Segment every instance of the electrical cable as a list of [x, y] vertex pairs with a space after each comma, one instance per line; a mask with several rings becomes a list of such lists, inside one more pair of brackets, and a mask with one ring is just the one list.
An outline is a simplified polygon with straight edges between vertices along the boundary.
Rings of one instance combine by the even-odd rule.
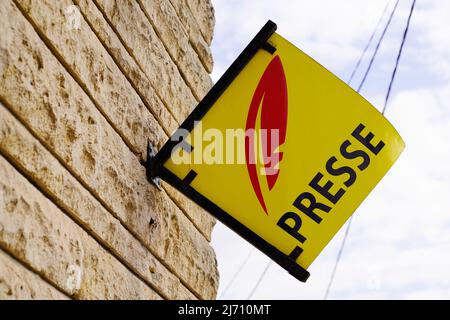
[[385, 35], [390, 25], [399, 3], [399, 0], [397, 0], [387, 22], [378, 42], [370, 61], [362, 80], [356, 92], [360, 92], [361, 89], [364, 84], [369, 73], [372, 67], [374, 61], [376, 57], [381, 44], [383, 41]]
[[253, 296], [256, 291], [264, 278], [267, 272], [273, 261], [271, 260], [269, 260], [266, 266], [256, 283], [251, 291], [248, 296], [246, 300], [250, 300]]
[[387, 106], [391, 91], [395, 78], [400, 59], [403, 51], [404, 43], [405, 43], [409, 28], [411, 19], [414, 9], [416, 1], [417, 0], [413, 0], [409, 14], [406, 27], [404, 31], [402, 40], [399, 51], [397, 57], [394, 69], [392, 73], [390, 82], [385, 100], [384, 106], [382, 112], [382, 114], [384, 114]]
[[[410, 10], [406, 26], [403, 35], [401, 43], [394, 68], [392, 73], [390, 82], [386, 96], [384, 106], [382, 112], [383, 116], [386, 110], [393, 83], [395, 79], [396, 73], [399, 63], [408, 32], [413, 11], [414, 11], [416, 0], [413, 0]], [[348, 223], [336, 260], [329, 282], [327, 288], [324, 298], [325, 301], [327, 299], [333, 283], [340, 260], [341, 259], [344, 247], [349, 234], [350, 229], [353, 218], [353, 216], [351, 216]], [[379, 46], [379, 43], [369, 65], [368, 70], [371, 66]], [[358, 90], [358, 93], [363, 86], [366, 76], [365, 76], [362, 81]], [[389, 20], [387, 26], [389, 25], [393, 15], [392, 12]], [[385, 32], [387, 28], [386, 27], [380, 40], [384, 37]], [[393, 13], [399, 1], [397, 0], [396, 6], [394, 8]], [[366, 75], [369, 73], [366, 71]]]
[[233, 275], [231, 279], [224, 289], [220, 295], [218, 299], [221, 299], [227, 292], [243, 269], [248, 262], [253, 253], [255, 249], [255, 247], [252, 247], [245, 259], [243, 261]]
[[[388, 20], [378, 41], [375, 49], [365, 73], [357, 90], [358, 93], [362, 88], [372, 67], [374, 61], [386, 33], [390, 25], [400, 0], [397, 0], [391, 12]], [[416, 0], [413, 0], [413, 2], [405, 31], [404, 32], [402, 41], [398, 55], [395, 67], [392, 74], [383, 110], [383, 114], [384, 114], [395, 77], [401, 55], [408, 31], [412, 14]], [[347, 83], [350, 84], [364, 57], [373, 40], [373, 39], [379, 28], [391, 1], [388, 1], [377, 23], [375, 28], [362, 52], [361, 56], [357, 62]], [[349, 233], [353, 215], [349, 220], [344, 236], [328, 286], [324, 299], [327, 299], [329, 293], [336, 273], [337, 267], [341, 258], [344, 246]], [[237, 270], [219, 298], [225, 295], [225, 294], [234, 282], [247, 263], [253, 251], [252, 250]], [[261, 283], [270, 267], [272, 260], [269, 260], [265, 268], [247, 298], [247, 300], [251, 299]]]
[[[379, 39], [376, 47], [373, 53], [369, 64], [357, 90], [359, 93], [365, 83], [365, 82], [370, 71], [380, 46], [391, 22], [399, 2], [399, 0], [397, 0], [392, 10], [388, 20], [382, 33]], [[330, 277], [324, 297], [324, 301], [328, 298], [336, 273], [338, 265], [339, 265], [348, 235], [352, 224], [353, 217], [352, 215], [349, 219], [341, 245]]]
[[361, 63], [365, 56], [368, 49], [372, 43], [373, 39], [379, 28], [383, 19], [392, 0], [388, 0], [386, 4], [382, 13], [378, 20], [378, 21], [368, 41], [359, 58], [354, 68], [348, 81], [347, 82], [348, 86], [352, 82], [354, 75], [355, 77], [356, 72], [359, 68]]

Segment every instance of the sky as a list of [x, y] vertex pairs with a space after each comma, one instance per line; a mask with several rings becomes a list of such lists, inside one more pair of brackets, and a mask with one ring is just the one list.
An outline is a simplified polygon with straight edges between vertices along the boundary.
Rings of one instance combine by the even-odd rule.
[[[406, 149], [393, 167], [355, 212], [349, 236], [328, 299], [450, 299], [450, 55], [450, 1], [418, 0], [386, 114], [388, 119], [398, 131], [406, 143]], [[388, 0], [319, 0], [313, 1], [295, 0], [213, 0], [216, 22], [212, 48], [215, 65], [212, 76], [215, 82], [269, 18], [277, 24], [279, 33], [343, 80], [347, 80]], [[247, 299], [257, 280], [267, 265], [269, 259], [218, 221], [213, 234], [212, 244], [216, 251], [220, 275], [219, 299]], [[309, 268], [311, 275], [306, 283], [299, 282], [275, 263], [271, 263], [263, 280], [251, 299], [323, 299], [330, 276], [343, 236], [344, 226]], [[361, 94], [376, 107], [381, 110], [412, 0], [400, 0], [399, 6]], [[357, 87], [374, 47], [374, 43], [351, 85]], [[250, 253], [250, 258], [233, 284], [224, 292], [235, 272]], [[391, 1], [388, 11], [393, 7], [395, 1]], [[374, 38], [380, 37], [381, 29]]]

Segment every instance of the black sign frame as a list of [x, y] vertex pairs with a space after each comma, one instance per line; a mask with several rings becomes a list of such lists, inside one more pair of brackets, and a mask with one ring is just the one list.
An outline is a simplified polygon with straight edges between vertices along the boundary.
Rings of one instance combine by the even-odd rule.
[[[186, 137], [181, 134], [174, 134], [154, 157], [149, 158], [146, 165], [148, 178], [153, 181], [156, 176], [165, 181], [181, 192], [254, 246], [261, 251], [286, 270], [297, 279], [305, 283], [309, 277], [310, 273], [299, 265], [290, 257], [286, 255], [265, 240], [197, 191], [189, 185], [196, 176], [195, 172], [191, 170], [184, 179], [180, 179], [173, 173], [164, 167], [164, 163], [171, 157], [172, 150]], [[277, 26], [275, 23], [269, 20], [237, 58], [202, 100], [181, 125], [179, 129], [185, 129], [179, 132], [191, 132], [194, 128], [195, 122], [201, 120], [222, 94], [239, 74], [259, 50], [265, 50], [272, 54], [277, 50], [266, 41], [275, 33]], [[177, 136], [179, 139], [172, 139]]]

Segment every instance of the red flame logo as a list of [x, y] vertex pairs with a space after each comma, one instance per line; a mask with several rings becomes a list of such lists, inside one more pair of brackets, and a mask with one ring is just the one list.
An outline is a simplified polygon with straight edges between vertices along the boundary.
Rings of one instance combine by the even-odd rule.
[[[272, 190], [279, 176], [279, 169], [278, 164], [282, 159], [282, 153], [277, 151], [280, 146], [284, 144], [286, 136], [288, 105], [286, 79], [280, 56], [275, 56], [269, 64], [263, 74], [257, 86], [251, 102], [247, 118], [246, 127], [247, 136], [245, 142], [246, 162], [249, 175], [254, 191], [264, 211], [268, 214], [268, 211], [264, 199], [259, 181], [254, 152], [257, 142], [255, 138], [256, 121], [260, 112], [260, 127], [261, 131], [265, 131], [266, 135], [261, 144], [267, 182], [269, 190]], [[278, 130], [277, 138], [273, 134], [274, 130]], [[277, 161], [273, 161], [273, 155], [277, 155]]]

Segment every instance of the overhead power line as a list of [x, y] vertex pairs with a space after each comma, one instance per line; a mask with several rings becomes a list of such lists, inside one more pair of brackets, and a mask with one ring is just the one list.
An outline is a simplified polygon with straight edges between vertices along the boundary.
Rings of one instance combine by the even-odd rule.
[[379, 28], [384, 17], [391, 2], [391, 0], [388, 0], [386, 4], [382, 13], [378, 20], [378, 21], [368, 41], [359, 58], [355, 66], [347, 83], [348, 84], [350, 85], [356, 73], [356, 72], [359, 68], [361, 63], [365, 56], [368, 49], [372, 43], [373, 39]]
[[245, 266], [248, 262], [252, 255], [255, 249], [255, 247], [252, 247], [248, 254], [242, 262], [238, 268], [233, 275], [231, 279], [222, 292], [219, 297], [219, 299], [225, 296], [225, 295], [234, 282], [242, 271]]
[[389, 85], [387, 94], [385, 100], [384, 106], [382, 111], [383, 115], [385, 113], [388, 102], [393, 84], [395, 79], [396, 74], [400, 59], [403, 51], [404, 43], [405, 43], [409, 28], [411, 19], [415, 6], [416, 0], [413, 0], [409, 14], [405, 30], [404, 31], [402, 41], [398, 53], [394, 69], [392, 73], [391, 78]]
[[[360, 92], [365, 83], [365, 82], [370, 71], [379, 49], [384, 39], [384, 37], [389, 27], [391, 22], [399, 3], [399, 0], [397, 0], [391, 12], [380, 37], [375, 48], [370, 60], [369, 64], [366, 69], [365, 73], [358, 87], [357, 92]], [[327, 287], [324, 297], [325, 301], [327, 299], [331, 289], [336, 274], [337, 268], [341, 259], [344, 247], [352, 224], [353, 216], [351, 216], [347, 224], [344, 236], [339, 249], [338, 253]]]
[[268, 270], [272, 263], [272, 260], [269, 260], [266, 266], [256, 283], [253, 288], [249, 294], [247, 298], [247, 300], [250, 300], [253, 296], [256, 291], [267, 273]]
[[[412, 15], [415, 7], [416, 0], [413, 0], [411, 6], [405, 29], [403, 35], [400, 47], [398, 52], [396, 61], [391, 77], [383, 108], [381, 113], [384, 115], [386, 110], [391, 91], [395, 78], [401, 56], [408, 32]], [[351, 216], [348, 223], [336, 260], [327, 288], [324, 298], [326, 300], [328, 296], [335, 278], [336, 271], [340, 261], [346, 241], [348, 237], [353, 217]], [[370, 63], [368, 68], [369, 72], [377, 51], [387, 28], [391, 20], [399, 1], [397, 1], [389, 20], [381, 37], [378, 44]], [[363, 85], [366, 78], [365, 76], [362, 81], [358, 89], [358, 93]], [[366, 76], [368, 73], [368, 71], [366, 71]]]
[[359, 86], [356, 92], [360, 92], [372, 67], [374, 61], [377, 55], [380, 46], [383, 41], [385, 35], [390, 25], [399, 3], [399, 0], [397, 0], [393, 9], [391, 12], [388, 20], [377, 44], [375, 49], [368, 66]]

